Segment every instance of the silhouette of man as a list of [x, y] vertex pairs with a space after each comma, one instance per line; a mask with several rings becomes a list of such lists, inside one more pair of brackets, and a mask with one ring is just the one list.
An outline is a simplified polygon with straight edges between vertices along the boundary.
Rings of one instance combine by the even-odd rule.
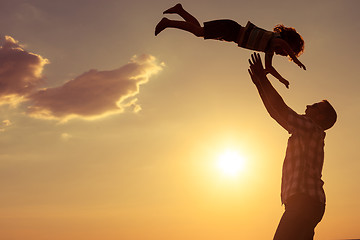
[[285, 159], [283, 164], [281, 190], [281, 198], [282, 202], [285, 206], [285, 211], [280, 221], [273, 240], [312, 240], [314, 236], [314, 230], [316, 226], [321, 220], [325, 211], [325, 194], [323, 188], [324, 183], [321, 178], [324, 159], [324, 145], [325, 131], [333, 126], [337, 118], [336, 112], [329, 102], [325, 100], [306, 107], [305, 115], [299, 115], [286, 105], [282, 98], [267, 79], [259, 54], [254, 53], [251, 56], [249, 73], [270, 116], [291, 134], [288, 141]]

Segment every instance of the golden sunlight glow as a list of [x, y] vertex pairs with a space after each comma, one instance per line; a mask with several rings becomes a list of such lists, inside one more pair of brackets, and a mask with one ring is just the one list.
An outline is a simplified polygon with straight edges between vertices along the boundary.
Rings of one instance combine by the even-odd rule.
[[224, 174], [228, 176], [237, 176], [244, 168], [244, 157], [240, 155], [239, 156], [239, 152], [229, 149], [220, 154], [217, 160], [217, 166], [220, 171]]

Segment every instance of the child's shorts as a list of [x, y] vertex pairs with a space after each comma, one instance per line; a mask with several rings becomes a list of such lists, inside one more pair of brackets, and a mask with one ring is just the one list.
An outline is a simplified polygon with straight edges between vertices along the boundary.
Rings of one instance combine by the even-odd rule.
[[233, 42], [237, 43], [237, 39], [239, 32], [241, 28], [241, 25], [234, 21], [232, 20], [224, 19], [222, 20], [216, 20], [212, 21], [204, 22], [204, 39], [214, 39], [224, 41]]

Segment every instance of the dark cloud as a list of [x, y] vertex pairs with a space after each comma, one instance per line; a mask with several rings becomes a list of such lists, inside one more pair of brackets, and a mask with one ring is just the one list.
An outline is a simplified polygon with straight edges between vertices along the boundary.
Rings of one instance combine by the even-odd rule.
[[42, 73], [44, 65], [48, 63], [48, 60], [36, 54], [27, 51], [15, 40], [9, 36], [5, 36], [5, 38], [1, 39], [0, 54], [0, 104], [15, 104], [23, 100], [30, 93], [37, 88], [42, 79]]
[[33, 117], [42, 118], [52, 118], [59, 119], [63, 121], [73, 117], [88, 118], [93, 118], [105, 116], [109, 114], [122, 112], [127, 107], [134, 106], [135, 111], [139, 109], [136, 103], [135, 95], [139, 93], [139, 86], [147, 82], [152, 74], [156, 73], [161, 69], [161, 65], [156, 63], [155, 58], [149, 55], [141, 55], [143, 56], [131, 58], [131, 62], [115, 70], [105, 71], [91, 70], [81, 75], [59, 87], [45, 89], [37, 92], [29, 96], [30, 105], [28, 109], [28, 114]]

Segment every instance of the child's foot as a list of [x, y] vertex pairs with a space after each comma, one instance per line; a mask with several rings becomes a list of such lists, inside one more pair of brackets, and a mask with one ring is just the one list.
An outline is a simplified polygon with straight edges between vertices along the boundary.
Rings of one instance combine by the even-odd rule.
[[173, 13], [177, 13], [182, 10], [182, 5], [179, 3], [175, 5], [175, 6], [168, 9], [163, 12], [163, 14], [165, 14], [169, 13], [169, 14]]
[[155, 29], [155, 36], [156, 36], [162, 31], [166, 28], [168, 27], [168, 21], [170, 20], [164, 17], [157, 25]]

